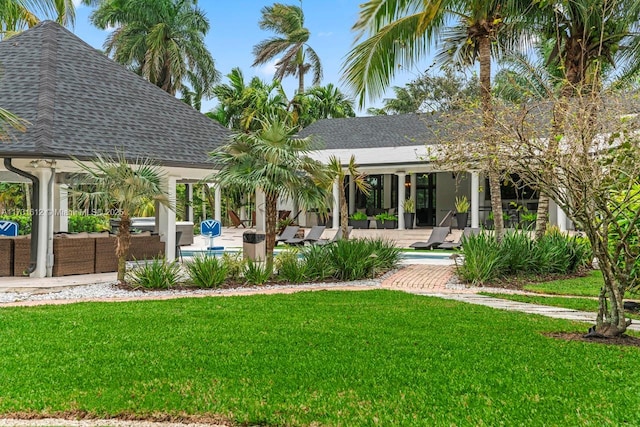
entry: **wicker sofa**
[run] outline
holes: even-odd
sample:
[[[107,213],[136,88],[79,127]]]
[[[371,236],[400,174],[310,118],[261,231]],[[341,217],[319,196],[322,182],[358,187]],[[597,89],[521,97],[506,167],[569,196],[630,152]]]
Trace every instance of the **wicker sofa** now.
[[[106,233],[90,233],[62,234],[54,237],[53,244],[54,264],[52,270],[52,276],[64,276],[78,274],[87,274],[111,272],[117,271],[117,259],[115,255],[116,237]],[[30,236],[20,236],[16,238],[0,239],[0,276],[9,275],[22,276],[29,265],[30,259]],[[159,236],[143,233],[139,235],[132,235],[129,260],[142,260],[164,255],[165,243],[161,242]],[[12,252],[4,251],[5,247],[11,248]],[[11,243],[6,244],[5,240]]]

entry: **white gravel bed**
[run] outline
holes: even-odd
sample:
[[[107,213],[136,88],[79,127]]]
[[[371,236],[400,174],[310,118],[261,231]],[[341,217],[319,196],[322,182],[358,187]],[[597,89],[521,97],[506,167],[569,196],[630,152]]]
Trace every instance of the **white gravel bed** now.
[[[31,292],[12,292],[0,293],[0,303],[8,303],[22,301],[71,300],[98,299],[131,298],[202,295],[218,295],[228,293],[254,293],[258,291],[263,291],[283,289],[309,289],[321,286],[325,288],[349,286],[377,287],[391,272],[384,276],[374,279],[345,282],[329,282],[288,285],[273,284],[261,286],[242,287],[225,289],[195,289],[191,290],[179,289],[157,291],[137,290],[128,290],[117,287],[115,281],[88,285],[84,285],[58,289],[52,288],[50,292],[37,291],[37,293]]]

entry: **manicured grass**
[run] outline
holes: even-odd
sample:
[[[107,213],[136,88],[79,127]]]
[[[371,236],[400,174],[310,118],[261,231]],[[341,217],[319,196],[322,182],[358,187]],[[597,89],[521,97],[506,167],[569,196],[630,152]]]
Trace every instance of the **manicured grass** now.
[[[0,310],[0,413],[19,411],[86,411],[97,416],[164,414],[220,415],[247,425],[339,425],[347,426],[430,425],[640,425],[640,400],[637,392],[640,370],[634,368],[640,357],[640,349],[547,338],[541,333],[553,331],[584,331],[587,325],[402,293],[382,290],[354,292],[310,292],[288,295],[188,299],[123,303],[91,303]]]
[[[482,293],[480,294],[513,301],[535,304],[558,307],[590,312],[597,312],[598,308],[598,301],[594,299],[584,298],[562,297],[552,297],[525,295],[504,294],[490,293]],[[632,314],[626,312],[625,314],[627,318],[640,319],[640,315]]]
[[[588,276],[532,284],[524,286],[524,290],[537,293],[557,295],[592,296],[597,297],[603,284],[602,273],[598,270],[592,270]]]

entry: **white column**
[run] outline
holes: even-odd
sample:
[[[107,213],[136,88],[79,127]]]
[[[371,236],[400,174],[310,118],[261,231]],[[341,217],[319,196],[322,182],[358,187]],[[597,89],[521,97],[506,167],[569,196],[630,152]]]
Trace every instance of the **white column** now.
[[[222,221],[221,200],[222,196],[221,187],[217,184],[215,185],[214,186],[214,219],[221,222]]]
[[[556,219],[559,230],[563,232],[567,231],[567,218],[566,213],[562,210],[560,206],[556,205]]]
[[[471,228],[479,228],[479,173],[476,171],[471,171],[471,199],[470,203],[471,207]]]
[[[55,184],[54,194],[55,198],[54,203],[55,212],[54,219],[54,232],[68,232],[68,217],[69,213],[68,194],[68,184]]]
[[[51,173],[50,169],[43,168],[34,170],[33,173],[39,180],[39,194],[34,196],[38,197],[39,205],[37,247],[37,264],[36,268],[30,275],[30,277],[38,278],[42,278],[46,277],[47,269],[47,251],[49,240],[53,238],[53,230],[48,230],[48,212],[49,202],[48,198],[49,190],[49,180]]]
[[[416,198],[417,184],[417,173],[416,175],[415,173],[410,175],[410,181],[411,185],[410,190],[410,198],[417,202]]]
[[[260,190],[256,190],[255,201],[256,199],[255,213],[256,211],[256,223],[255,225],[256,231],[262,232],[266,232],[266,219],[265,214],[266,202],[266,198],[264,192]]]
[[[165,183],[165,190],[169,197],[170,206],[174,209],[171,209],[162,205],[159,208],[159,231],[161,239],[165,242],[165,259],[172,262],[175,258],[176,234],[176,215],[175,211],[176,195],[176,186],[177,178],[173,176],[167,176]]]
[[[356,211],[355,205],[356,199],[356,187],[354,177],[350,175],[349,178],[349,192],[348,211],[350,215]]]
[[[397,172],[398,180],[398,207],[397,211],[398,219],[398,230],[405,230],[404,213],[404,208],[403,204],[406,197],[405,194],[405,188],[406,172]]]
[[[333,205],[332,216],[333,214],[332,223],[332,229],[338,229],[340,225],[339,223],[340,217],[339,193],[339,183],[336,179],[333,184]]]
[[[194,184],[190,183],[186,184],[186,192],[187,204],[188,214],[186,220],[193,223],[195,218],[194,217],[193,195],[193,186]]]

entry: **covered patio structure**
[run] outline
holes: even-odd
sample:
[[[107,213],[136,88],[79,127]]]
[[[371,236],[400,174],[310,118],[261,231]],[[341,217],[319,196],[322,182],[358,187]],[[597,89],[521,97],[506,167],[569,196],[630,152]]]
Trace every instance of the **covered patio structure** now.
[[[0,142],[0,182],[34,182],[34,192],[32,201],[34,228],[32,236],[32,277],[50,276],[53,262],[52,243],[54,232],[67,231],[68,199],[67,183],[70,174],[79,170],[73,159],[89,162],[98,154],[116,157],[121,153],[132,162],[137,158],[152,158],[165,172],[164,188],[175,203],[176,183],[198,182],[213,172],[208,154],[225,141],[229,134],[228,130],[164,91],[114,62],[61,26],[51,21],[45,21],[25,32],[0,42],[0,106],[28,122],[26,132],[10,131],[6,141]],[[167,259],[175,258],[176,215],[174,210],[160,208],[157,212],[157,229],[165,245]],[[220,219],[220,190],[216,189],[215,219]]]

